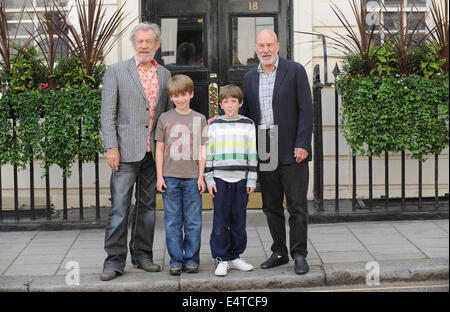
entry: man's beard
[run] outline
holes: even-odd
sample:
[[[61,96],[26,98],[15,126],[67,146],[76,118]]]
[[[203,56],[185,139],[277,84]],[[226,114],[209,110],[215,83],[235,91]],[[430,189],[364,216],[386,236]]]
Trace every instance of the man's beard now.
[[[152,52],[150,56],[146,57],[142,57],[137,53],[135,53],[136,60],[140,63],[143,64],[141,63],[145,64],[151,61],[153,58],[155,54],[155,52]]]
[[[261,64],[267,66],[267,65],[271,65],[275,63],[277,58],[277,54],[272,55],[272,58],[271,59],[267,61],[262,58],[262,55],[257,54],[257,56]]]

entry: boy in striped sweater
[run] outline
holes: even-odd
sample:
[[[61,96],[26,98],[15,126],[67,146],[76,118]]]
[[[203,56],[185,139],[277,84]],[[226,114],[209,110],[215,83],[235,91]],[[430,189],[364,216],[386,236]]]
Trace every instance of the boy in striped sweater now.
[[[207,159],[205,173],[205,178],[209,193],[212,195],[214,204],[213,225],[210,241],[210,245],[213,258],[217,259],[216,276],[225,276],[229,268],[234,268],[244,271],[253,270],[253,266],[238,257],[244,252],[247,243],[246,226],[246,209],[249,194],[253,193],[256,187],[257,171],[256,130],[252,120],[238,114],[239,109],[243,104],[243,95],[241,89],[234,85],[227,85],[220,89],[219,99],[220,105],[225,114],[210,123],[208,131]]]

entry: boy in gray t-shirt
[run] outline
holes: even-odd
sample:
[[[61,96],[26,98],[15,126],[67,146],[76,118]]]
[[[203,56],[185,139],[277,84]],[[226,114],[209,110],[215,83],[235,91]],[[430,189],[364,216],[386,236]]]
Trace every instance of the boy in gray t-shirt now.
[[[180,275],[183,270],[191,273],[197,273],[199,269],[199,255],[201,238],[202,216],[202,199],[201,194],[205,192],[204,172],[206,161],[206,152],[207,134],[204,138],[202,134],[207,127],[206,118],[201,114],[190,109],[189,103],[193,96],[193,81],[185,75],[175,75],[167,82],[167,88],[171,99],[174,103],[176,108],[164,113],[159,117],[155,133],[156,147],[155,157],[157,176],[157,188],[162,194],[164,206],[164,216],[167,248],[171,259],[169,263],[170,267],[169,271],[170,275]]]

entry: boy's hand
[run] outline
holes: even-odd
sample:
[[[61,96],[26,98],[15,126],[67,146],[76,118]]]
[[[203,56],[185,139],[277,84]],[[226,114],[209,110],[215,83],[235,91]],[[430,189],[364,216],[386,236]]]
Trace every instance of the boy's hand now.
[[[205,184],[203,176],[199,176],[197,184],[198,184],[198,189],[200,192],[200,194],[203,194],[205,192],[206,188],[206,184]]]
[[[208,119],[207,123],[209,126],[211,122],[215,120],[220,116],[216,115],[215,116],[209,119]]]
[[[213,185],[209,187],[208,186],[208,191],[213,198],[215,198],[215,193],[217,193],[217,191],[216,184]]]
[[[248,195],[252,194],[255,190],[257,188],[253,187],[247,187],[247,193]]]
[[[164,193],[163,186],[166,190],[167,188],[167,186],[166,185],[163,177],[159,178],[157,178],[157,182],[156,187],[159,192]]]

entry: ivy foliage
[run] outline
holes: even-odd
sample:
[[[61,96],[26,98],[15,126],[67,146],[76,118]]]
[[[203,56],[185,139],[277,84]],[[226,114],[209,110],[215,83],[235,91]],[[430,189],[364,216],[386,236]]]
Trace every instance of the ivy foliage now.
[[[57,164],[63,171],[63,177],[69,177],[71,173],[71,166],[77,158],[83,162],[89,162],[95,160],[97,153],[103,151],[100,129],[101,99],[101,90],[99,86],[106,68],[103,64],[96,67],[94,77],[87,76],[82,64],[76,56],[61,60],[54,72],[54,78],[58,89],[50,89],[48,83],[45,83],[46,73],[41,67],[39,56],[31,47],[28,54],[16,57],[17,61],[13,66],[13,74],[7,86],[0,90],[0,165],[8,163],[23,169],[33,160],[40,160],[44,169]]]
[[[39,86],[43,81],[44,83],[48,74],[48,70],[44,65],[41,55],[33,45],[22,48],[18,45],[14,45],[13,47],[16,52],[12,59],[11,72],[9,84],[12,92],[15,93],[28,91]]]
[[[12,145],[13,147],[13,128],[12,121],[10,118],[11,113],[9,103],[9,98],[8,94],[1,94],[0,101],[0,166],[6,164],[12,159],[15,157],[10,153],[13,151]]]
[[[88,85],[94,88],[98,88],[102,81],[103,76],[106,70],[106,66],[102,64],[94,68],[94,75],[92,76],[88,75],[87,70],[83,65],[81,60],[78,56],[74,55],[67,58],[58,58],[58,64],[55,68],[52,78],[54,78],[60,88],[68,88],[75,85],[80,86],[84,85]]]
[[[376,62],[370,72],[367,71],[368,65],[363,56],[356,54],[350,54],[345,57],[342,71],[337,78],[336,87],[342,92],[342,101],[341,118],[344,136],[353,150],[354,155],[378,156],[383,152],[391,152],[410,151],[412,158],[424,161],[427,154],[439,154],[448,146],[449,138],[449,99],[448,95],[449,81],[448,71],[442,70],[446,60],[439,58],[439,48],[433,44],[408,47],[406,51],[407,63],[411,73],[404,73],[399,65],[399,52],[391,42],[386,42],[381,46],[372,46],[366,51]]]
[[[1,144],[0,159],[3,163],[8,163],[23,168],[33,160],[41,160],[43,168],[56,165],[63,169],[63,177],[69,177],[71,173],[70,167],[75,160],[79,159],[84,162],[93,161],[97,153],[102,151],[102,140],[99,132],[101,100],[101,91],[97,89],[92,89],[88,86],[83,86],[58,90],[52,89],[35,90],[14,94],[9,101],[16,118],[16,124],[13,128],[11,121],[8,116],[6,101],[0,101],[0,118],[8,122],[2,122],[0,140]],[[11,134],[14,128],[15,137]]]
[[[339,84],[343,97],[341,116],[345,138],[356,154],[372,156],[378,156],[385,151],[396,153],[405,150],[409,150],[413,158],[424,162],[426,154],[440,154],[448,145],[449,140],[448,93],[448,73],[441,73],[428,78],[417,75],[383,78],[375,76],[360,77],[341,80]]]
[[[47,166],[56,165],[63,169],[63,176],[70,176],[71,172],[70,167],[75,160],[77,158],[84,162],[95,160],[96,153],[102,151],[102,143],[99,132],[101,98],[99,89],[92,89],[84,85],[84,86],[67,89],[55,90],[51,90],[47,93],[43,102],[45,118],[42,127],[44,142],[42,148],[43,155]]]

